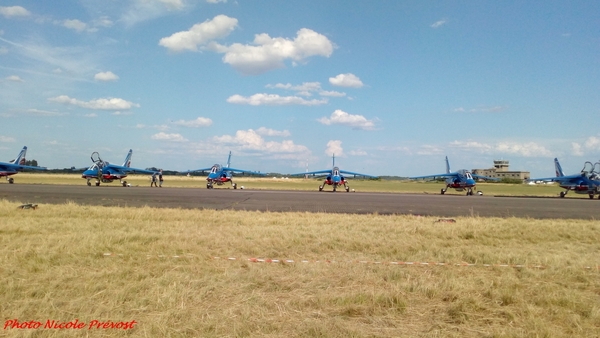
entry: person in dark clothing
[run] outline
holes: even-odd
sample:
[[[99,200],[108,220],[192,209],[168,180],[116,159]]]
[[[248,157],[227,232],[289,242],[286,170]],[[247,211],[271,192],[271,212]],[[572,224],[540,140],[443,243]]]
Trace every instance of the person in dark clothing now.
[[[157,185],[156,181],[157,177],[156,179],[157,174],[155,171],[152,175],[151,181],[151,185],[150,185],[151,187],[154,186],[156,187]]]
[[[162,187],[163,181],[163,175],[162,170],[161,168],[158,175],[159,181],[159,187]]]

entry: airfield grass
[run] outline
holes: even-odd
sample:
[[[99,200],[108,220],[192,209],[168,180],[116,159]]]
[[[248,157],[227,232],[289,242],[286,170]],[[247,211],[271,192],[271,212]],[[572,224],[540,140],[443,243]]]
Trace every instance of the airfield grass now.
[[[16,208],[19,204],[0,199],[0,312],[3,320],[38,321],[89,321],[138,322],[133,329],[55,330],[0,329],[1,336],[61,337],[65,336],[236,337],[596,337],[600,336],[600,223],[596,221],[461,217],[454,222],[439,222],[433,217],[296,213],[99,207],[71,204],[38,206],[37,210]],[[476,266],[417,266],[363,263],[359,260],[389,262],[398,261],[472,263]],[[309,263],[252,263],[247,258],[309,260]],[[487,267],[482,264],[522,264],[526,267]]]
[[[400,180],[364,180],[349,178],[349,187],[357,192],[417,193],[432,194],[440,194],[440,190],[446,186],[443,182],[431,182]],[[308,178],[310,179],[298,178],[284,179],[280,177],[276,178],[241,177],[233,177],[239,188],[243,185],[245,189],[262,190],[295,190],[316,191],[323,182],[322,179]],[[506,196],[532,196],[555,197],[564,190],[556,185],[539,185],[517,184],[487,183],[483,182],[477,184],[477,190],[481,190],[485,195]],[[14,176],[15,184],[50,184],[73,185],[85,185],[87,181],[77,174],[21,173]],[[164,176],[164,187],[191,188],[206,188],[206,182],[205,177],[197,176]],[[133,186],[150,186],[150,175],[129,175],[125,180]],[[588,198],[587,195],[578,195],[572,192],[567,195],[567,198]],[[231,183],[226,183],[220,187],[215,185],[215,189],[231,189]],[[446,194],[453,194],[464,195],[466,192],[458,192],[449,188]],[[324,190],[332,190],[332,186],[325,186]],[[106,185],[120,185],[118,181]]]

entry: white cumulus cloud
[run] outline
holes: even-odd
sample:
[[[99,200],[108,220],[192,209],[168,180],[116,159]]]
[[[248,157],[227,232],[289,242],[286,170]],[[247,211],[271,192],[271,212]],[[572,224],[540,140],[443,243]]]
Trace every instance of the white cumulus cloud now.
[[[265,141],[263,137],[256,131],[252,129],[246,130],[238,130],[234,136],[227,135],[212,138],[214,142],[228,145],[237,145],[240,149],[251,150],[267,154],[295,153],[296,154],[309,154],[310,152],[306,146],[296,144],[291,140],[284,140],[281,142],[269,141]]]
[[[326,104],[328,102],[327,99],[323,99],[319,100],[315,99],[311,100],[307,100],[298,96],[281,96],[274,94],[259,93],[253,95],[249,97],[244,97],[240,95],[234,95],[228,98],[227,102],[235,104],[244,104],[256,106],[263,105],[271,105],[275,106],[286,105],[305,105],[310,106]]]
[[[72,98],[65,95],[63,95],[56,97],[47,99],[52,102],[54,102],[78,106],[83,108],[99,110],[126,110],[130,109],[134,107],[139,107],[140,105],[125,100],[120,98],[105,98],[97,99],[89,101],[83,101]]]
[[[82,32],[83,31],[87,28],[87,24],[79,20],[75,19],[71,20],[72,19],[68,19],[63,21],[62,25],[68,29],[72,29],[78,32]]]
[[[11,142],[16,142],[16,140],[12,137],[4,136],[0,135],[0,142],[6,143]]]
[[[552,152],[541,145],[539,145],[534,142],[519,143],[513,142],[501,142],[496,146],[496,150],[500,152],[511,154],[515,154],[520,155],[524,157],[551,157],[553,156]]]
[[[333,85],[336,86],[347,87],[358,88],[363,87],[363,82],[355,75],[351,73],[348,73],[344,74],[340,74],[335,77],[333,77],[329,78],[329,82]]]
[[[170,133],[160,132],[158,133],[153,135],[150,137],[154,140],[164,141],[173,142],[187,142],[188,140],[186,139],[181,135],[177,133]]]
[[[212,125],[213,121],[209,118],[201,117],[199,117],[194,120],[180,120],[172,122],[172,124],[180,126],[194,128],[207,127]]]
[[[23,82],[25,81],[18,76],[16,75],[12,75],[7,77],[6,76],[6,80],[13,82]]]
[[[108,72],[100,72],[96,74],[95,73],[94,79],[98,81],[115,81],[119,79],[119,76],[118,76],[110,71],[106,71]]]
[[[159,44],[160,45],[167,48],[172,51],[179,52],[186,50],[193,51],[197,51],[199,46],[204,45],[213,40],[225,37],[237,27],[238,20],[224,15],[219,15],[210,20],[208,20],[202,23],[196,24],[188,30],[175,33],[168,37],[160,39]]]
[[[442,26],[448,22],[445,20],[440,20],[434,23],[429,27],[433,28],[438,28]]]
[[[291,136],[291,133],[287,130],[280,131],[264,127],[261,127],[255,131],[260,135],[265,136],[270,136],[287,137]]]
[[[0,6],[0,14],[7,18],[12,17],[25,16],[29,16],[31,13],[26,9],[20,6]]]
[[[272,70],[285,67],[284,60],[290,60],[297,62],[305,62],[306,59],[313,56],[321,56],[328,57],[333,53],[334,45],[327,37],[312,30],[307,28],[302,28],[297,32],[297,36],[293,40],[281,37],[273,38],[265,33],[255,35],[255,38],[252,45],[236,43],[229,46],[225,46],[214,43],[209,46],[216,52],[224,53],[223,62],[229,64],[235,69],[241,73],[247,75],[256,75]]]
[[[354,129],[370,130],[374,130],[374,122],[365,118],[364,116],[360,115],[352,115],[345,112],[341,110],[335,110],[329,118],[325,117],[318,119],[319,122],[325,125],[341,125],[351,127]]]
[[[346,95],[347,94],[343,92],[331,91],[321,91],[320,90],[319,95],[327,97],[345,97]]]
[[[325,151],[325,155],[331,156],[332,154],[336,156],[341,157],[345,156],[342,146],[341,147],[342,141],[340,140],[329,140],[327,144]]]

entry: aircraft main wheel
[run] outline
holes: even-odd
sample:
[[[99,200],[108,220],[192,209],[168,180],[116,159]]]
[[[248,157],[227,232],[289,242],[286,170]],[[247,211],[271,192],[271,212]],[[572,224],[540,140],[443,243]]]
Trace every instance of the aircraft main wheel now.
[[[441,189],[441,195],[444,195],[445,191],[444,189]]]
[[[206,187],[208,188],[206,189],[208,189],[212,188],[211,187],[210,183],[209,185],[208,183]]]
[[[233,185],[234,190],[235,189],[237,189],[237,185],[235,182]]]
[[[347,185],[345,189],[347,193],[348,191],[349,193],[350,189]]]
[[[560,192],[560,197],[563,198],[565,197],[566,193],[564,192]]]
[[[334,192],[336,192],[337,188],[334,184],[333,191]]]
[[[13,178],[9,178],[8,180],[9,184],[13,184],[14,183],[14,179]]]
[[[123,187],[126,187],[127,186],[127,182],[125,181],[123,181],[122,184]]]
[[[100,186],[100,182],[96,182],[95,184],[96,186]]]
[[[87,184],[89,186],[91,186],[91,182],[88,181]]]
[[[319,186],[319,191],[322,191],[323,190],[323,186],[321,186],[323,185]]]
[[[589,194],[589,198],[592,199],[594,199],[594,194],[592,193],[593,194]]]

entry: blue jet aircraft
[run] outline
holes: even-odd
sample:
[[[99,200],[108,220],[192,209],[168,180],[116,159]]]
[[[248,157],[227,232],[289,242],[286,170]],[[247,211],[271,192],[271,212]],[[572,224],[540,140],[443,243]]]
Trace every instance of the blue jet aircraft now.
[[[589,198],[592,200],[597,193],[600,200],[600,161],[593,164],[590,162],[585,162],[584,166],[580,173],[566,176],[564,174],[560,164],[556,157],[554,160],[555,165],[556,177],[542,178],[530,179],[530,181],[545,181],[558,182],[560,187],[567,190],[560,192],[560,197],[564,198],[570,190],[571,190],[578,194],[588,194]]]
[[[114,180],[118,179],[124,188],[127,186],[127,182],[123,180],[127,175],[129,173],[153,174],[157,172],[142,169],[132,168],[130,167],[132,154],[132,150],[130,149],[126,157],[124,162],[121,166],[110,163],[101,159],[98,152],[92,152],[91,159],[93,163],[88,169],[83,172],[82,178],[87,179],[87,185],[91,187],[91,179],[95,179],[95,185],[98,186],[102,183],[110,183]]]
[[[462,169],[455,172],[451,172],[447,155],[445,159],[446,163],[446,174],[441,174],[431,175],[415,177],[409,177],[409,179],[421,179],[441,177],[446,177],[445,184],[446,182],[446,187],[441,189],[441,193],[442,195],[446,192],[449,187],[457,190],[455,191],[462,191],[467,190],[466,196],[473,195],[473,191],[476,185],[475,179],[496,180],[499,179],[473,174],[469,171],[465,169]]]
[[[15,159],[9,162],[0,162],[0,178],[5,176],[10,185],[14,183],[14,179],[10,176],[16,174],[24,169],[45,170],[47,168],[32,166],[25,166],[27,148],[25,145],[21,151]]]
[[[244,173],[263,176],[265,175],[258,172],[232,168],[230,166],[231,154],[230,150],[226,166],[222,166],[219,164],[215,164],[211,167],[187,171],[184,173],[195,172],[202,172],[210,170],[210,171],[206,179],[207,181],[207,189],[213,189],[214,184],[218,185],[222,185],[227,182],[231,182],[233,189],[237,189],[237,184],[232,181],[234,171],[235,172],[240,173]]]
[[[341,170],[335,164],[335,156],[333,153],[332,158],[333,162],[332,169],[328,169],[316,171],[300,173],[290,175],[290,176],[311,175],[326,175],[325,181],[319,187],[319,191],[322,191],[325,185],[333,185],[333,192],[336,192],[338,186],[344,186],[346,192],[350,192],[350,188],[346,179],[342,174],[352,175],[357,176],[362,176],[372,178],[379,178],[375,176],[359,173]]]

